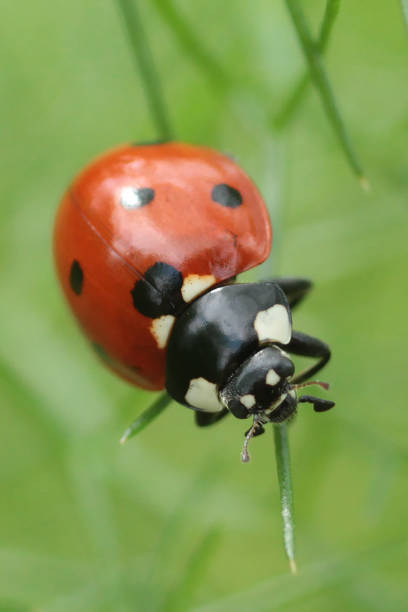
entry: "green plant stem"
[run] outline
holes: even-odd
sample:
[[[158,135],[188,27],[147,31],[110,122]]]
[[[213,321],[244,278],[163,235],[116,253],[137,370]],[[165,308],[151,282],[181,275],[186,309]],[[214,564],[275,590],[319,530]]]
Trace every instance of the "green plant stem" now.
[[[194,61],[203,71],[207,76],[212,85],[218,89],[226,87],[231,79],[228,73],[225,72],[213,57],[210,52],[199,38],[194,30],[181,13],[179,9],[174,6],[172,0],[153,0],[153,3],[175,36],[186,57]]]
[[[408,31],[408,0],[400,0],[401,2],[401,7],[405,24],[405,25]]]
[[[130,438],[141,432],[146,427],[162,413],[167,406],[171,403],[172,399],[167,393],[162,393],[152,405],[144,411],[142,413],[126,430],[120,440],[121,445],[124,443]]]
[[[172,134],[159,77],[154,64],[153,58],[144,29],[141,22],[137,5],[135,0],[117,0],[118,7],[123,17],[130,44],[134,52],[134,57],[139,69],[145,88],[150,109],[160,137],[164,140],[171,140]]]
[[[320,96],[328,117],[336,134],[350,166],[359,179],[363,187],[368,188],[367,180],[364,175],[362,167],[352,146],[343,120],[339,110],[322,58],[320,50],[318,46],[313,39],[303,11],[298,0],[285,0],[288,10],[290,14],[302,49],[309,66],[310,76]]]
[[[306,69],[299,77],[292,90],[282,105],[281,109],[274,115],[273,120],[274,127],[279,130],[284,128],[290,122],[303,99],[310,82],[310,72]],[[324,54],[328,46],[330,35],[338,14],[340,6],[340,0],[326,0],[326,5],[324,15],[320,26],[317,45],[321,54]]]
[[[326,50],[329,40],[332,28],[338,15],[339,10],[340,6],[340,0],[326,0],[326,5],[324,14],[322,22],[320,27],[319,34],[319,44],[320,52],[322,53]]]
[[[288,427],[286,423],[273,425],[278,478],[280,490],[281,511],[283,523],[283,534],[285,551],[293,574],[297,573],[297,567],[295,557],[294,530],[294,520],[293,497],[290,463],[290,455],[288,433]]]

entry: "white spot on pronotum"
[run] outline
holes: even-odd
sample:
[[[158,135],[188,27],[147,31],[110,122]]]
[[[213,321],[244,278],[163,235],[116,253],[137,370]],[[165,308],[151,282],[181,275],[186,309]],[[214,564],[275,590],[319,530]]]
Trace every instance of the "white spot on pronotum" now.
[[[186,402],[191,406],[206,412],[217,412],[222,411],[223,407],[219,399],[217,389],[215,384],[208,381],[201,377],[200,378],[192,379],[190,382],[189,388],[185,396]]]
[[[255,319],[254,326],[260,342],[266,341],[277,342],[284,344],[288,344],[291,338],[291,326],[288,312],[285,306],[280,304],[276,304],[266,310],[265,310],[258,313]]]
[[[212,275],[205,275],[189,274],[184,280],[181,290],[182,296],[185,302],[189,302],[208,288],[216,283],[216,278]]]
[[[153,320],[150,329],[160,349],[164,348],[167,344],[169,336],[175,320],[175,317],[172,315],[164,315],[160,317]]]
[[[280,376],[277,374],[275,370],[271,369],[267,372],[266,379],[266,384],[271,386],[275,386],[280,380]]]
[[[296,391],[294,390],[290,390],[289,392],[289,396],[293,398],[294,399],[296,399],[297,395],[296,397]]]
[[[255,405],[256,401],[255,396],[252,394],[247,394],[245,395],[240,397],[240,402],[248,409],[250,409]]]

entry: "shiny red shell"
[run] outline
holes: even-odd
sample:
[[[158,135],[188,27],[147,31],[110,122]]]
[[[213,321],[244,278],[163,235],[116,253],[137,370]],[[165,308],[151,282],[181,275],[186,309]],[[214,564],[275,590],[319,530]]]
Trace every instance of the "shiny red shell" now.
[[[227,156],[208,148],[179,143],[165,143],[152,145],[126,145],[106,153],[84,169],[74,181],[61,203],[55,224],[54,251],[58,274],[66,297],[81,326],[104,360],[114,371],[135,385],[154,390],[163,389],[165,381],[165,346],[161,348],[152,332],[152,319],[140,313],[133,304],[131,292],[136,282],[157,262],[166,262],[181,272],[184,279],[204,277],[207,289],[263,262],[269,254],[271,245],[271,227],[265,204],[255,185],[237,164]],[[154,189],[154,200],[147,205],[134,209],[125,208],[120,196],[126,188]],[[216,185],[228,185],[241,194],[243,203],[236,207],[223,206],[212,199],[212,191]],[[81,291],[73,290],[71,276],[77,265]]]

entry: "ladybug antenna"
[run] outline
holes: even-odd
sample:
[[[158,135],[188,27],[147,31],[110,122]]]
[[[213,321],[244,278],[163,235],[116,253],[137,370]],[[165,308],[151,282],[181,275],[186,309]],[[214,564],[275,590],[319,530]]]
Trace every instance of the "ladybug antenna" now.
[[[313,385],[317,385],[325,389],[325,390],[329,390],[330,386],[329,383],[324,382],[315,380],[313,381],[309,381],[304,383],[298,384],[294,384],[293,383],[292,388],[296,390],[302,388]]]
[[[312,403],[313,407],[316,412],[323,412],[328,410],[332,408],[335,404],[335,402],[328,400],[308,395],[302,395],[298,400],[299,403]],[[329,384],[325,382],[317,381],[309,381],[304,383],[292,385],[292,388],[296,390],[312,385],[317,385],[327,390],[329,389]]]
[[[259,421],[259,416],[255,413],[253,424],[251,428],[247,431],[243,447],[241,454],[241,462],[245,463],[249,462],[251,458],[248,449],[249,443],[252,438],[257,435],[258,428],[262,426]]]

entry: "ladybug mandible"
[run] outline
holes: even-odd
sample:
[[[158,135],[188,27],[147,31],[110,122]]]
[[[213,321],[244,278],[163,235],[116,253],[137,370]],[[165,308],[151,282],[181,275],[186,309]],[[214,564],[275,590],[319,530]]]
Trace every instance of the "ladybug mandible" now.
[[[293,415],[299,402],[311,402],[317,412],[333,407],[333,402],[310,396],[297,397],[298,388],[325,365],[330,357],[330,349],[324,342],[292,329],[291,310],[312,287],[308,280],[295,278],[246,284],[234,283],[236,275],[261,263],[268,257],[271,246],[271,227],[265,204],[255,185],[237,164],[228,157],[208,148],[170,142],[147,145],[123,146],[107,153],[92,163],[76,178],[62,201],[56,220],[54,250],[58,274],[66,297],[79,322],[101,359],[118,374],[135,385],[150,390],[166,389],[176,401],[194,409],[198,426],[213,424],[230,412],[240,420],[253,416],[254,422],[246,437],[246,445],[251,437],[262,433],[266,422],[281,422]],[[316,363],[297,375],[288,353],[316,358]]]

